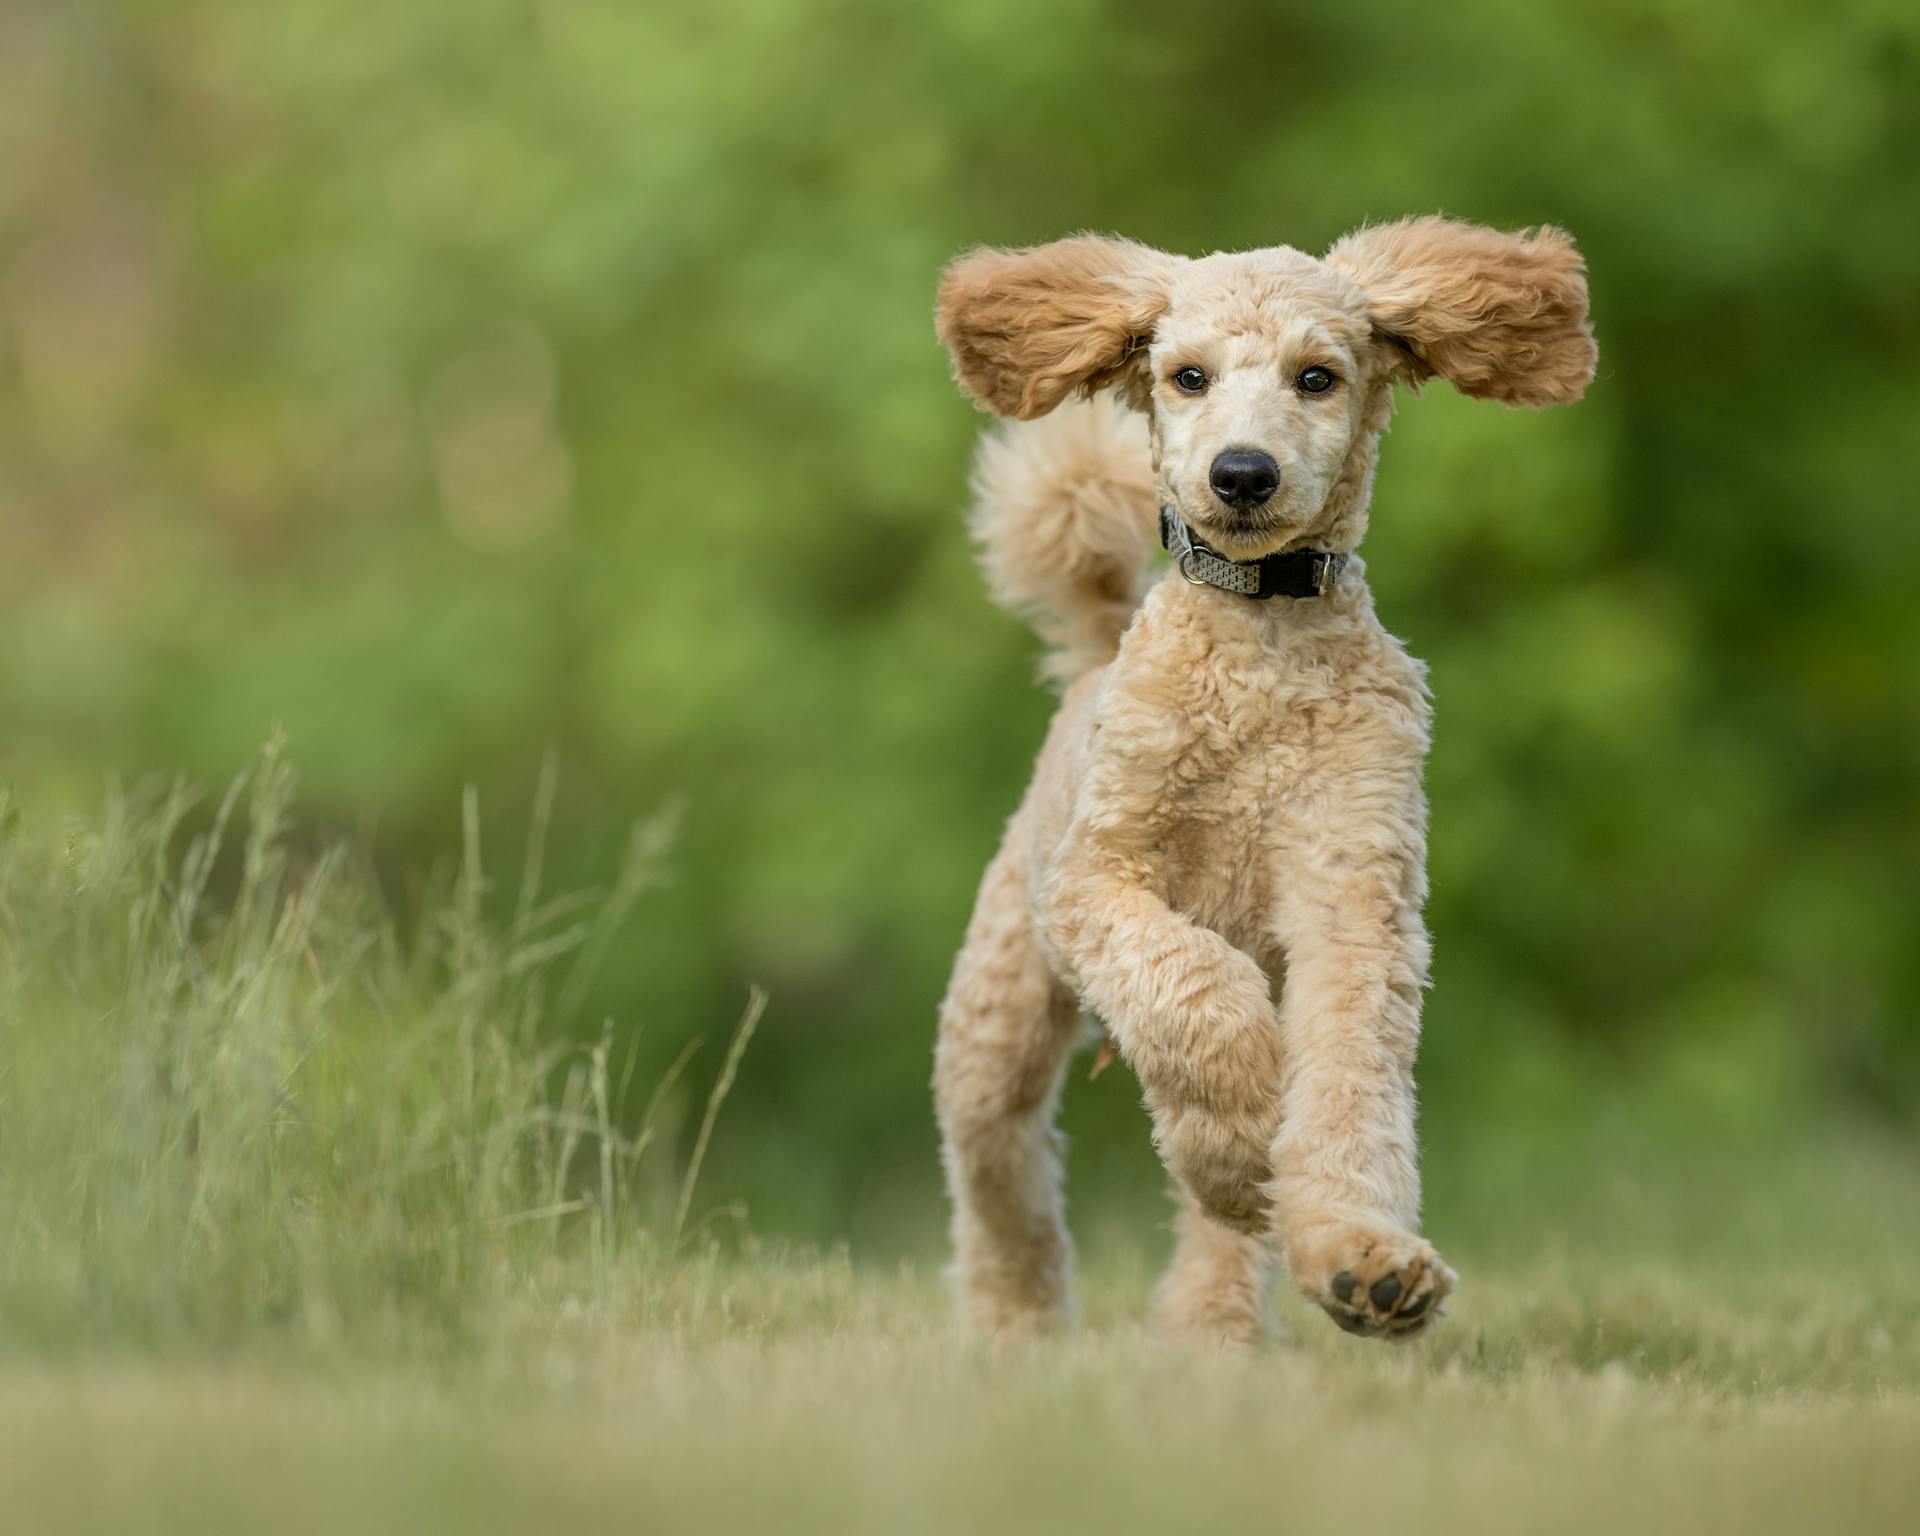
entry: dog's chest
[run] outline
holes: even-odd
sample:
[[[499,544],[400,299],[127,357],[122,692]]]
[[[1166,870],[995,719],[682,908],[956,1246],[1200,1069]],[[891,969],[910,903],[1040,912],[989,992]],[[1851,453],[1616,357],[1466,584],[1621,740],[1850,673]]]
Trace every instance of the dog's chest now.
[[[1169,906],[1240,942],[1251,942],[1259,927],[1258,915],[1270,909],[1274,847],[1285,837],[1290,795],[1309,776],[1317,697],[1324,697],[1326,680],[1276,667],[1272,656],[1255,659],[1222,649],[1189,672],[1174,734],[1180,745],[1156,765],[1140,764],[1154,779],[1148,859],[1156,868]]]
[[[1424,744],[1422,671],[1390,638],[1363,628],[1357,635],[1325,634],[1277,648],[1268,637],[1219,637],[1201,653],[1188,652],[1178,694],[1161,693],[1164,756],[1135,764],[1157,781],[1147,819],[1154,823],[1149,853],[1169,905],[1249,949],[1257,949],[1279,894],[1272,887],[1287,861],[1278,855],[1302,832],[1303,822],[1333,810],[1354,754],[1407,755],[1414,774]]]

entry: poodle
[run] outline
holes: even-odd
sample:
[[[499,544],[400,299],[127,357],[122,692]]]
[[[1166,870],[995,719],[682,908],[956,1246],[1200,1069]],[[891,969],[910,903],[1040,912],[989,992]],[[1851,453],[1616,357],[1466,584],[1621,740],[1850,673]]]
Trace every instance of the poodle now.
[[[933,1089],[953,1210],[954,1282],[963,1318],[998,1338],[1044,1331],[1071,1318],[1072,1251],[1063,1216],[1061,1141],[1053,1122],[1066,1063],[1092,1012],[1142,1086],[1157,1150],[1176,1184],[1175,1256],[1153,1299],[1155,1324],[1172,1334],[1246,1345],[1269,1333],[1275,1265],[1349,1333],[1407,1340],[1434,1322],[1457,1277],[1420,1233],[1413,1068],[1427,968],[1424,766],[1431,720],[1424,669],[1376,619],[1359,556],[1379,441],[1397,385],[1442,378],[1467,395],[1532,407],[1578,400],[1596,368],[1583,262],[1568,235],[1550,226],[1512,235],[1435,216],[1359,229],[1318,259],[1286,246],[1189,260],[1122,239],[1083,235],[1023,250],[973,249],[945,271],[935,319],[960,384],[987,410],[1014,421],[981,443],[973,525],[994,595],[1034,620],[1063,694],[1026,793],[985,876],[940,1014]],[[1156,532],[1175,562],[1150,582]]]

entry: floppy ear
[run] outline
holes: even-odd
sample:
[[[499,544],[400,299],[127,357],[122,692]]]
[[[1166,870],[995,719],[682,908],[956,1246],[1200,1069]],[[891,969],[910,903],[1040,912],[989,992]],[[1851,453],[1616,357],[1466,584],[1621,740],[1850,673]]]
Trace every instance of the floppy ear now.
[[[1416,384],[1437,373],[1467,395],[1532,406],[1577,401],[1593,376],[1598,353],[1587,321],[1588,297],[1584,263],[1567,233],[1551,226],[1513,234],[1431,216],[1358,230],[1337,242],[1325,261],[1346,273],[1367,295],[1376,331],[1406,353],[1409,379]]]
[[[1021,250],[976,249],[958,258],[944,273],[936,307],[936,330],[952,357],[956,377],[982,404],[997,414],[1027,419],[1049,412],[1076,388],[1088,394],[1117,383],[1132,404],[1143,405],[1148,385],[1144,353],[1154,325],[1168,305],[1167,277],[1177,258],[1120,238],[1083,235]]]

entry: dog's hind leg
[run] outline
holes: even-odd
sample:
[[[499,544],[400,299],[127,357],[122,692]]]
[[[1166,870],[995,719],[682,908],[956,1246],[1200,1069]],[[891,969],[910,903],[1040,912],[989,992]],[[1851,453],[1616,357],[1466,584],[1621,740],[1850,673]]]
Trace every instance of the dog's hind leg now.
[[[1272,1298],[1277,1256],[1269,1239],[1224,1227],[1205,1216],[1190,1193],[1176,1185],[1179,1208],[1175,1220],[1176,1247],[1173,1258],[1153,1297],[1154,1325],[1168,1335],[1206,1343],[1238,1347],[1257,1345],[1273,1333]]]
[[[1064,1219],[1060,1138],[1052,1123],[1065,1065],[1079,1028],[1078,1006],[1053,977],[1035,937],[1027,884],[1024,815],[1016,817],[1000,852],[987,871],[941,1012],[934,1085],[946,1176],[953,1207],[954,1279],[961,1315],[973,1328],[997,1336],[1047,1331],[1071,1316],[1072,1250]]]

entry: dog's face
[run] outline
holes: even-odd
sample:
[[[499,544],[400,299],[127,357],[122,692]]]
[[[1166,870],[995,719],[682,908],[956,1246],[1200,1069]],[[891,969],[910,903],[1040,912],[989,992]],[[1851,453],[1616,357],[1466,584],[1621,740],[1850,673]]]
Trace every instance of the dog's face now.
[[[1393,380],[1416,384],[1437,373],[1468,394],[1533,406],[1577,399],[1592,376],[1595,359],[1582,263],[1570,240],[1556,229],[1514,236],[1434,217],[1365,229],[1337,243],[1323,260],[1286,247],[1188,260],[1122,240],[1083,236],[1021,251],[976,250],[953,264],[943,282],[936,320],[960,380],[988,409],[1023,419],[1045,413],[1071,393],[1112,386],[1149,415],[1159,494],[1211,544],[1240,560],[1316,540],[1339,515],[1339,490],[1363,482]]]
[[[1365,405],[1383,370],[1364,298],[1352,284],[1309,256],[1284,248],[1247,254],[1215,255],[1169,269],[1167,310],[1156,323],[1145,361],[1155,471],[1162,497],[1214,547],[1246,559],[1279,547],[1311,531],[1361,429]]]

